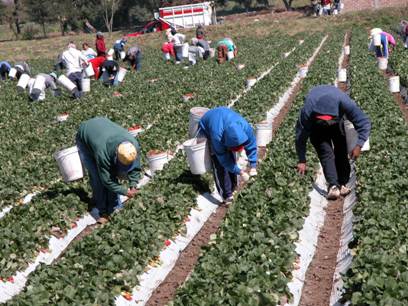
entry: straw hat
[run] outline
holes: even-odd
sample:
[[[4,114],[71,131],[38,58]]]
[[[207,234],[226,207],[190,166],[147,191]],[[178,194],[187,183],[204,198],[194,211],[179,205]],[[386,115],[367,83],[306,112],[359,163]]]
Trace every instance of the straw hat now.
[[[117,153],[118,159],[120,163],[126,166],[130,165],[135,160],[137,156],[137,152],[135,147],[132,143],[128,142],[123,142],[118,146]]]

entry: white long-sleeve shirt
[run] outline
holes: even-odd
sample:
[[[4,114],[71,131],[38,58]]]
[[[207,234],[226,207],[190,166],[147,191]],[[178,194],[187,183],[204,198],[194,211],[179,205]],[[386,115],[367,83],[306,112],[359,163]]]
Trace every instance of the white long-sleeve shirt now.
[[[89,47],[85,50],[83,50],[81,51],[84,56],[88,59],[92,59],[96,57],[97,55],[97,53],[91,48]]]
[[[64,62],[66,66],[67,70],[67,75],[69,75],[73,73],[80,72],[82,71],[82,64],[88,62],[87,58],[77,49],[73,48],[69,48],[69,49],[63,52],[62,55],[62,59]]]

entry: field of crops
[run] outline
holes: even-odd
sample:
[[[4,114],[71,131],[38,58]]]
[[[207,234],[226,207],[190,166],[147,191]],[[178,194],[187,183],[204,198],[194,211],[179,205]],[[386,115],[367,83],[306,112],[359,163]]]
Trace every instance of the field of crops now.
[[[1,81],[0,116],[0,139],[2,144],[0,167],[0,303],[14,305],[145,305],[149,297],[137,296],[143,273],[162,264],[160,254],[186,232],[199,196],[213,191],[213,180],[210,175],[198,176],[190,174],[185,155],[178,148],[188,137],[188,113],[195,106],[207,107],[228,106],[243,115],[253,126],[266,118],[271,109],[279,109],[273,114],[281,121],[274,128],[274,136],[258,169],[259,175],[239,192],[217,231],[212,234],[188,280],[173,293],[173,305],[256,305],[295,304],[289,285],[298,261],[296,243],[310,209],[309,193],[319,164],[312,148],[308,149],[309,171],[304,178],[296,174],[295,134],[294,127],[305,96],[315,85],[335,83],[339,57],[343,56],[345,32],[351,34],[348,73],[350,95],[370,117],[373,127],[370,138],[371,148],[357,163],[357,203],[354,209],[353,241],[348,245],[354,257],[352,266],[344,276],[343,303],[350,302],[354,305],[408,305],[408,242],[406,232],[408,201],[408,180],[405,172],[408,167],[408,125],[398,105],[402,95],[389,93],[386,75],[377,69],[375,56],[367,52],[367,29],[359,25],[344,24],[333,29],[328,21],[319,31],[302,30],[292,36],[271,26],[271,33],[251,36],[241,35],[226,26],[239,49],[238,63],[246,66],[241,70],[230,64],[218,65],[214,59],[185,69],[182,65],[165,65],[161,60],[160,50],[151,46],[143,47],[143,69],[141,73],[128,73],[124,82],[116,90],[122,95],[114,97],[113,90],[93,81],[91,92],[79,101],[71,100],[68,94],[58,98],[47,95],[45,102],[29,103],[27,95],[19,93],[11,80]],[[146,154],[152,150],[169,151],[173,157],[162,171],[158,172],[107,224],[94,226],[87,213],[91,192],[87,176],[79,181],[67,184],[62,181],[53,155],[56,151],[72,146],[79,123],[95,116],[105,116],[126,128],[138,124],[145,130],[137,136],[143,151],[142,168],[148,169]],[[408,86],[408,52],[399,40],[389,62],[394,74],[399,75],[403,86]],[[35,74],[52,69],[53,59],[29,60]],[[378,15],[378,22],[386,29],[393,29],[399,20]],[[307,63],[309,67],[306,78],[299,78],[299,68]],[[68,121],[57,122],[56,116],[66,111],[69,115]],[[248,78],[257,78],[256,84],[248,89],[245,83]],[[183,95],[192,93],[194,98],[183,102]],[[221,37],[215,36],[210,40],[215,41]],[[158,283],[151,288],[153,293]]]

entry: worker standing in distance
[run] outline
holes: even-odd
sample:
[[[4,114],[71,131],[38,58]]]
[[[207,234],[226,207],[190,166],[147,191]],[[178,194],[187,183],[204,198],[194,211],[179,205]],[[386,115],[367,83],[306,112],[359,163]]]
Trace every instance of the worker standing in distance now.
[[[97,56],[106,56],[106,47],[103,33],[101,32],[97,32],[96,35],[95,47],[96,47]]]
[[[83,164],[88,171],[93,194],[92,199],[95,206],[90,213],[96,219],[98,223],[104,223],[108,222],[110,214],[114,211],[123,207],[119,195],[123,195],[131,198],[135,196],[138,191],[136,187],[140,178],[141,167],[140,162],[140,148],[137,141],[127,130],[108,119],[103,117],[96,117],[82,123],[79,128],[76,138],[76,142],[81,160]],[[125,179],[129,181],[128,186],[119,183],[119,179]]]
[[[244,177],[249,175],[237,165],[236,159],[234,153],[245,150],[250,166],[249,176],[255,176],[257,173],[256,169],[257,163],[257,150],[256,139],[251,125],[239,114],[226,107],[217,107],[205,113],[199,123],[199,135],[205,136],[208,140],[210,147],[214,178],[218,192],[223,199],[223,203],[230,204],[233,200],[233,193],[237,186],[237,176],[240,175]]]
[[[352,149],[350,157],[355,161],[359,156],[362,148],[369,136],[371,128],[371,124],[369,119],[351,98],[336,87],[328,85],[321,85],[313,88],[306,97],[304,105],[300,112],[296,127],[296,148],[298,159],[297,169],[300,175],[304,175],[306,171],[306,145],[309,138],[316,151],[321,164],[323,168],[324,175],[328,184],[328,193],[327,198],[330,200],[335,200],[342,196],[347,196],[351,191],[347,184],[349,182],[351,169],[348,156],[348,151],[346,138],[344,130],[344,115],[353,124],[358,134],[358,140],[356,146]]]

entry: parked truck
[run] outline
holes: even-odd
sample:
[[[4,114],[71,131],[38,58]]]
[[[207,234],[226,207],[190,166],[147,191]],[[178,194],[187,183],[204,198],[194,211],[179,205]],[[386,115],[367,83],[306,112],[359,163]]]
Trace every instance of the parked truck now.
[[[139,32],[128,34],[128,36],[135,37],[152,32],[164,31],[172,27],[177,29],[182,28],[193,28],[199,25],[209,26],[208,25],[216,24],[216,13],[214,1],[209,1],[205,2],[184,5],[164,7],[159,8],[158,12],[154,12],[154,20],[148,22]]]

